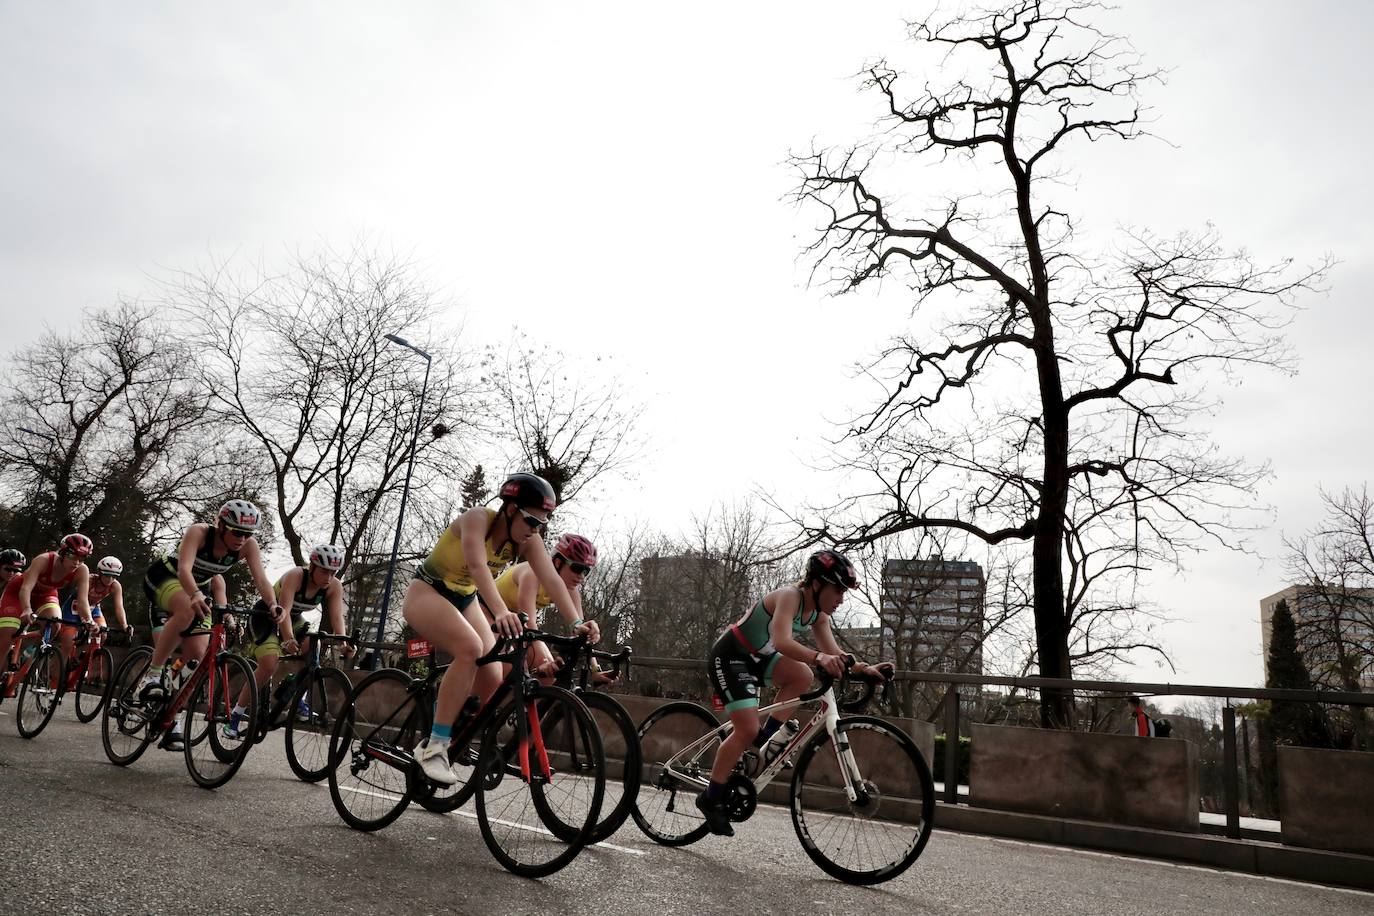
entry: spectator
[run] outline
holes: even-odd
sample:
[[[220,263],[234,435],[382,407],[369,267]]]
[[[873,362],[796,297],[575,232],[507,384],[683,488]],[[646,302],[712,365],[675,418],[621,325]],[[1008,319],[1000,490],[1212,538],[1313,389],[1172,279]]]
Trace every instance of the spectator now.
[[[1128,701],[1132,706],[1129,714],[1130,722],[1130,734],[1140,737],[1155,737],[1155,729],[1153,721],[1143,709],[1141,698],[1137,696],[1129,696]]]

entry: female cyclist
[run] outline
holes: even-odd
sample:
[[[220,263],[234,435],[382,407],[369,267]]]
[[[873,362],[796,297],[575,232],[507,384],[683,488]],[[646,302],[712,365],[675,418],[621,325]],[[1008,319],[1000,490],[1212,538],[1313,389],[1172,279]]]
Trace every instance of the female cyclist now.
[[[183,658],[198,661],[205,650],[211,625],[210,600],[203,592],[207,587],[214,588],[217,603],[224,602],[222,575],[238,563],[245,563],[262,600],[277,615],[282,614],[271,585],[263,570],[260,549],[253,535],[261,525],[261,512],[253,503],[235,498],[222,505],[214,525],[199,523],[190,525],[182,535],[177,551],[153,562],[142,583],[150,604],[154,627],[158,627],[151,664],[139,689],[140,697],[166,696],[170,689],[163,678],[167,660],[180,643],[183,647]],[[180,750],[180,733],[171,731],[161,745],[168,750]]]
[[[832,633],[830,620],[848,589],[858,586],[854,565],[838,551],[825,549],[810,555],[802,581],[770,592],[720,635],[708,655],[708,673],[714,693],[729,714],[734,731],[719,745],[708,787],[696,800],[713,834],[728,836],[734,835],[725,806],[725,785],[737,762],[750,747],[760,747],[785,723],[788,712],[776,711],[760,728],[758,687],[777,686],[776,703],[800,696],[812,683],[812,665],[837,678],[844,673],[844,656]],[[856,663],[854,672],[888,676],[893,666]],[[810,628],[821,651],[813,650],[796,640]]]
[[[56,551],[50,551],[36,557],[20,575],[14,575],[6,582],[3,594],[0,598],[0,660],[5,658],[15,634],[35,613],[39,618],[61,620],[58,592],[70,586],[75,589],[74,602],[80,620],[91,623],[91,613],[87,601],[89,572],[83,560],[93,552],[93,543],[85,535],[77,533],[65,536]]]
[[[479,697],[489,697],[500,683],[499,665],[485,666],[486,670],[477,673],[475,660],[495,645],[494,629],[503,637],[517,637],[522,626],[496,589],[495,578],[520,555],[528,562],[538,582],[560,608],[574,606],[566,585],[559,576],[538,533],[547,524],[558,500],[549,482],[534,474],[516,473],[504,481],[498,493],[499,508],[475,507],[458,516],[445,530],[407,588],[402,614],[418,634],[454,658],[439,687],[431,734],[420,747],[416,756],[427,777],[438,784],[453,785],[459,778],[448,765],[447,752],[453,721],[475,685]],[[579,622],[579,632],[591,630]]]
[[[573,630],[584,624],[580,587],[584,578],[597,562],[597,550],[590,540],[579,535],[566,533],[558,538],[552,553],[553,567],[567,588],[572,602],[571,607],[558,607],[558,611]],[[525,615],[529,627],[537,626],[537,611],[556,605],[540,583],[534,570],[527,562],[509,566],[495,581],[496,588],[507,608]],[[557,670],[556,661],[547,646],[540,641],[531,646],[528,668],[543,680],[550,681]],[[585,625],[593,643],[600,640],[599,628],[595,621],[586,621]]]
[[[123,567],[119,558],[108,556],[98,562],[96,568],[97,577],[88,584],[87,599],[92,624],[105,625],[101,604],[107,598],[113,598],[112,610],[118,629],[132,635],[132,628],[128,626],[122,598],[122,586],[119,580]],[[63,626],[61,636],[64,658],[74,658],[74,645],[80,621],[75,606],[77,594],[74,589],[61,604]]]
[[[26,557],[20,550],[13,548],[7,548],[0,552],[0,590],[15,576],[23,572],[28,561]]]

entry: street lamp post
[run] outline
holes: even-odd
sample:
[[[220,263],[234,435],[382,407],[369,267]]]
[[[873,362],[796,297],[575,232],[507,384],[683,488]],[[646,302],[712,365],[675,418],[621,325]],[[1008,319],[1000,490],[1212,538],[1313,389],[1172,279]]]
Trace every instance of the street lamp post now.
[[[432,356],[399,336],[386,333],[385,339],[407,348],[426,360],[426,368],[416,418],[409,458],[404,482],[391,555],[379,604],[379,617],[376,641],[378,645],[373,652],[370,668],[376,670],[380,664],[380,645],[384,639],[384,633],[402,532],[404,518],[417,447],[419,431],[423,416],[423,409],[432,362]]]

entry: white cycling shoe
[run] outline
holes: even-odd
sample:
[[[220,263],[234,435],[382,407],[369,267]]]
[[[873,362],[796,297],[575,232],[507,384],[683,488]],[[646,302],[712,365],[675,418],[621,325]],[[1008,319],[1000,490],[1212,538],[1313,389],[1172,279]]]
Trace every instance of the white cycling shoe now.
[[[428,739],[420,747],[416,754],[416,758],[426,777],[432,782],[449,786],[456,784],[458,780],[450,765],[448,757],[448,749],[446,744],[431,743]]]

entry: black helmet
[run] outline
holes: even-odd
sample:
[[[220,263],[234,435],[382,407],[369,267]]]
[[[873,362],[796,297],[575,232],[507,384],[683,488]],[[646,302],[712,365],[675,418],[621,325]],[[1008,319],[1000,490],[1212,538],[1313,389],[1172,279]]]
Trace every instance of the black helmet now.
[[[808,582],[817,581],[831,583],[847,589],[857,588],[858,583],[854,565],[840,552],[830,549],[823,549],[812,554],[807,561],[806,578]]]
[[[24,567],[27,565],[27,558],[20,550],[13,548],[8,548],[0,552],[0,565]]]
[[[516,473],[507,478],[500,487],[498,494],[503,503],[513,502],[520,508],[538,508],[551,513],[557,505],[557,498],[553,487],[542,477],[527,473]]]

